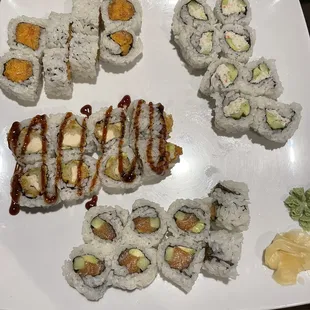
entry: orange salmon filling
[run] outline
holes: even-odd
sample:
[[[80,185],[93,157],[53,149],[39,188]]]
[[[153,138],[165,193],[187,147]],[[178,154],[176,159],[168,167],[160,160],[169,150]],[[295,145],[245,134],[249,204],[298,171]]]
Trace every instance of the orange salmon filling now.
[[[7,79],[17,83],[25,81],[30,78],[33,74],[32,64],[30,61],[15,59],[10,59],[5,65],[5,69],[3,74]]]
[[[158,230],[158,228],[152,227],[151,224],[151,218],[149,217],[138,217],[134,219],[133,220],[135,226],[135,230],[136,230],[140,233],[152,233]]]
[[[85,262],[84,264],[84,268],[79,270],[78,269],[78,274],[82,276],[86,276],[88,275],[95,276],[100,275],[104,268],[104,264],[101,262],[94,264],[89,262]]]
[[[106,222],[98,228],[92,228],[94,234],[101,238],[101,239],[113,241],[116,237],[116,234],[111,224],[110,224]]]
[[[119,31],[112,34],[111,35],[112,40],[117,43],[120,47],[122,52],[121,54],[122,56],[126,56],[129,52],[131,48],[133,41],[133,37],[129,32],[125,31]]]
[[[176,223],[178,227],[184,231],[190,231],[199,221],[199,220],[196,216],[196,215],[191,213],[187,213],[185,216],[185,218],[181,220],[176,219]]]
[[[133,4],[126,0],[112,0],[109,5],[108,7],[108,11],[109,19],[115,21],[127,21],[131,19],[135,13],[135,9],[133,5]]]
[[[33,50],[35,51],[39,48],[39,44],[41,32],[41,30],[40,26],[35,25],[28,23],[19,23],[16,28],[16,42],[19,43],[23,44],[29,47]]]
[[[181,271],[189,267],[193,259],[193,256],[185,251],[177,247],[175,247],[173,251],[173,254],[172,258],[168,263],[171,268]]]
[[[136,273],[140,273],[141,271],[141,270],[137,265],[139,258],[139,257],[134,256],[129,253],[129,250],[125,250],[127,251],[122,252],[120,256],[118,261],[120,266],[125,266],[130,274]]]

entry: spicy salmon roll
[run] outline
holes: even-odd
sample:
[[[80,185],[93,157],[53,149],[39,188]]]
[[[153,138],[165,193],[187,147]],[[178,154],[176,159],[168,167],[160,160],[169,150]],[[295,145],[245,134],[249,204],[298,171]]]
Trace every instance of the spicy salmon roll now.
[[[253,49],[255,42],[255,31],[248,26],[243,26],[236,24],[227,24],[222,27],[221,34],[220,43],[223,55],[227,58],[238,61],[242,63],[246,63],[253,54]]]
[[[16,50],[30,51],[34,53],[37,57],[41,57],[46,45],[47,38],[46,31],[47,24],[47,20],[43,19],[34,18],[25,16],[21,16],[10,20],[8,27],[8,44],[11,49]]]
[[[213,93],[217,92],[222,93],[240,89],[240,87],[243,82],[244,69],[242,64],[236,61],[229,59],[225,58],[221,58],[216,60],[209,65],[200,85],[200,90],[204,95],[208,96]]]
[[[142,8],[141,4],[139,0],[106,0],[102,2],[101,9],[101,14],[103,22],[105,26],[111,29],[115,28],[124,27],[128,29],[132,29],[135,34],[139,34],[141,30],[142,20]]]
[[[170,237],[161,243],[158,248],[157,257],[158,267],[160,272],[163,277],[170,281],[186,293],[190,292],[198,277],[203,263],[204,255],[204,251],[201,243],[199,243],[192,239],[188,238],[180,238]]]
[[[136,60],[138,56],[142,53],[143,47],[141,39],[137,37],[131,28],[126,27],[122,26],[116,27],[112,26],[105,29],[101,36],[100,47],[100,56],[102,61],[116,65],[124,66],[129,64]]]
[[[62,268],[63,275],[70,286],[76,289],[81,294],[85,296],[89,300],[96,301],[102,298],[109,285],[111,274],[111,260],[109,255],[102,246],[91,244],[87,244],[74,248],[71,253],[70,253],[69,260],[66,260]]]
[[[34,53],[17,50],[15,51],[11,51],[3,55],[0,59],[0,86],[3,92],[19,100],[27,101],[31,102],[35,102],[39,97],[42,85],[41,65],[38,59]]]
[[[116,245],[119,240],[123,237],[124,233],[124,228],[127,223],[128,219],[129,213],[128,211],[118,206],[113,207],[107,206],[98,206],[92,208],[86,212],[84,219],[82,231],[83,239],[85,243],[97,242],[104,245],[112,245],[111,250]]]
[[[155,249],[146,247],[142,244],[132,239],[130,242],[125,241],[119,243],[114,253],[112,260],[112,265],[113,273],[111,281],[113,287],[120,288],[126,290],[142,289],[150,285],[155,279],[157,275],[157,268],[156,251]]]
[[[49,48],[68,48],[71,37],[71,14],[67,14],[61,13],[51,12],[48,19],[47,24],[46,30],[47,34],[47,40],[46,47]]]
[[[71,66],[69,60],[68,50],[65,48],[55,48],[51,49],[46,49],[44,53],[43,61],[44,79],[45,83],[44,84],[45,92],[48,98],[65,99],[69,99],[72,97],[73,87],[71,70]]]
[[[220,23],[225,24],[230,24],[235,23],[243,25],[248,25],[251,21],[251,9],[250,4],[248,0],[217,0],[214,11],[216,17],[219,21]]]
[[[216,101],[215,116],[215,127],[220,130],[227,133],[243,133],[248,131],[253,123],[256,111],[257,111],[256,102],[255,98],[247,95],[240,92],[229,92],[229,93],[221,95],[218,93],[211,95]]]
[[[252,125],[252,129],[265,138],[271,141],[278,143],[286,143],[294,134],[297,129],[298,129],[301,117],[302,106],[298,103],[284,104],[273,100],[266,97],[257,97],[256,100],[257,101],[258,109],[255,115],[253,124]]]
[[[168,225],[168,229],[174,237],[189,237],[196,241],[195,242],[203,240],[207,238],[209,233],[210,227],[210,210],[211,200],[209,206],[204,200],[203,204],[200,200],[188,200],[178,199],[169,206],[167,213]]]
[[[144,199],[139,199],[134,202],[132,208],[132,212],[130,216],[127,224],[124,231],[124,237],[133,240],[139,240],[147,245],[152,247],[157,246],[164,237],[167,230],[167,216],[165,210],[155,203]]]
[[[172,30],[174,35],[177,36],[187,29],[190,28],[196,28],[199,26],[208,24],[212,25],[216,23],[216,20],[212,11],[211,7],[203,0],[179,0],[175,6],[173,19]]]

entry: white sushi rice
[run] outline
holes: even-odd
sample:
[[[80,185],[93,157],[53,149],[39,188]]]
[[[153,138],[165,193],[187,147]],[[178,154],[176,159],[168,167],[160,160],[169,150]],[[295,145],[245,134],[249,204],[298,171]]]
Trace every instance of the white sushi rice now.
[[[218,26],[211,25],[207,24],[203,24],[194,29],[189,28],[182,32],[177,36],[175,38],[176,43],[179,45],[182,55],[185,61],[188,65],[194,69],[202,69],[207,68],[209,64],[217,59],[218,55],[221,51],[221,47],[219,41],[221,37],[221,34]],[[211,33],[212,36],[212,40],[210,43],[203,38]]]
[[[229,278],[234,279],[238,276],[237,269],[237,265],[240,259],[243,239],[243,235],[240,233],[229,232],[224,230],[217,231],[212,231],[208,240],[207,241],[208,246],[211,250],[208,256],[206,255],[203,266],[202,268],[208,273],[214,276],[224,278]]]
[[[101,34],[100,47],[100,56],[102,61],[113,64],[114,65],[125,66],[131,63],[136,60],[139,55],[142,54],[143,48],[142,40],[138,37],[136,35],[132,29],[128,27],[120,26],[116,27],[112,26],[105,29],[105,31]],[[125,31],[131,34],[133,39],[133,42],[129,52],[127,55],[123,56],[120,54],[122,53],[120,45],[112,40],[111,35],[120,31]]]
[[[98,65],[99,43],[99,37],[95,35],[85,35],[78,33],[74,33],[70,42],[69,59],[71,65],[73,81],[76,82],[92,82],[97,79],[97,74],[99,69]]]
[[[131,18],[127,21],[116,20],[116,21],[111,20],[109,16],[109,5],[114,1],[112,0],[103,0],[101,6],[101,15],[105,28],[114,29],[123,28],[132,29],[132,30],[135,34],[139,34],[141,30],[142,22],[142,9],[141,2],[138,0],[128,0],[134,7],[135,12],[132,18]]]
[[[0,59],[0,86],[3,91],[9,95],[19,100],[27,101],[31,102],[35,102],[39,97],[42,85],[41,65],[35,53],[29,51],[21,50],[15,50],[5,53]],[[32,76],[28,79],[24,81],[19,83],[11,81],[4,75],[5,69],[5,64],[12,59],[16,59],[23,60],[31,62],[32,66]]]
[[[198,199],[194,200],[185,199],[178,199],[172,203],[169,207],[167,213],[168,229],[174,237],[190,237],[194,242],[198,242],[204,240],[208,237],[210,228],[210,208],[212,201],[211,199],[202,201]],[[189,232],[191,231],[185,231],[179,228],[176,223],[175,214],[179,211],[189,214],[194,214],[198,218],[200,222],[204,223],[205,225],[204,229],[199,233]]]
[[[68,49],[70,38],[70,30],[71,14],[67,14],[61,13],[51,12],[48,19],[47,24],[46,30],[47,34],[47,42],[46,47],[49,48],[64,48]]]
[[[207,70],[201,82],[200,86],[200,90],[203,94],[207,96],[213,93],[217,92],[221,93],[228,92],[241,89],[240,86],[243,80],[244,69],[243,64],[240,63],[231,59],[223,58],[219,58],[221,59],[216,60],[209,65]],[[237,76],[233,82],[229,82],[228,69],[225,64],[229,64],[235,67],[237,71]]]
[[[246,7],[246,8],[244,12],[240,12],[240,10],[238,7],[238,1],[240,0],[229,0],[229,1],[228,5],[224,8],[226,10],[224,11],[223,12],[222,5],[223,0],[217,0],[216,5],[215,3],[214,13],[219,22],[223,24],[231,24],[235,23],[243,25],[247,25],[250,24],[252,18],[250,2],[247,0],[243,0],[241,1],[245,3]]]
[[[219,93],[215,93],[211,95],[216,101],[215,116],[215,127],[220,130],[229,134],[234,133],[244,133],[250,130],[250,128],[253,123],[256,111],[257,111],[256,102],[254,98],[250,96],[240,93],[242,92],[229,92],[229,93],[221,95]],[[235,119],[230,116],[225,115],[225,107],[229,106],[230,103],[236,100],[241,100],[243,99],[247,100],[250,106],[250,112],[248,116],[243,116],[239,119]]]
[[[298,103],[284,104],[273,100],[266,97],[257,97],[256,100],[258,108],[254,118],[254,121],[252,125],[252,129],[265,138],[271,141],[279,143],[286,143],[294,134],[297,129],[298,129],[301,117],[302,106]],[[280,116],[289,120],[289,122],[284,129],[278,129],[274,130],[268,125],[266,117],[266,110],[273,110],[277,112]]]
[[[11,49],[15,50],[19,50],[31,52],[35,53],[36,56],[40,58],[42,55],[46,45],[47,39],[46,29],[47,25],[47,20],[45,19],[41,19],[32,17],[28,17],[23,15],[23,16],[18,17],[10,20],[9,24],[8,25],[8,44]],[[19,23],[27,23],[35,25],[40,27],[41,29],[39,44],[39,48],[35,51],[29,47],[23,44],[16,42],[16,29]]]
[[[159,244],[157,255],[158,268],[160,272],[163,277],[170,281],[186,293],[189,293],[195,283],[197,279],[203,263],[204,253],[202,246],[202,244],[197,242],[190,238],[180,238],[170,237]],[[165,259],[165,253],[168,246],[174,247],[175,246],[181,246],[193,249],[196,251],[193,259],[189,267],[181,271],[171,268],[167,261]]]
[[[252,55],[253,53],[253,48],[255,44],[256,37],[255,34],[255,30],[248,26],[243,26],[236,24],[227,24],[222,27],[221,34],[220,43],[222,51],[223,56],[230,59],[238,61],[242,63],[246,63]],[[234,51],[228,44],[225,38],[225,34],[226,32],[230,33],[231,32],[237,35],[242,37],[247,41],[249,45],[249,49],[248,50],[243,52],[241,51]]]
[[[73,249],[69,256],[70,260],[66,260],[62,268],[63,274],[65,278],[69,285],[76,289],[80,294],[84,295],[87,299],[92,301],[96,301],[102,298],[109,285],[110,279],[112,274],[111,269],[111,259],[109,255],[106,251],[101,245],[97,244],[85,244],[87,245],[82,245]],[[90,276],[90,275],[82,277],[73,269],[73,261],[76,257],[85,255],[92,255],[94,256],[105,264],[105,268],[101,274],[97,276]]]
[[[144,243],[148,246],[154,247],[158,245],[164,237],[167,231],[167,215],[164,209],[157,204],[148,200],[143,199],[139,199],[134,202],[132,209],[132,212],[130,216],[127,224],[124,230],[124,238],[131,240],[139,240]],[[159,218],[160,222],[160,227],[155,232],[151,233],[140,233],[135,230],[135,226],[133,220],[138,217],[144,217]]]
[[[136,289],[142,289],[150,285],[155,279],[157,275],[157,262],[156,251],[155,249],[146,247],[145,245],[137,240],[133,239],[129,241],[128,239],[122,241],[116,246],[114,256],[113,254],[112,263],[113,275],[111,281],[113,287],[119,288],[130,291]],[[119,258],[123,251],[131,249],[137,249],[141,251],[150,262],[150,264],[147,269],[140,273],[134,273],[130,274],[125,266],[121,266],[118,261]]]
[[[277,71],[275,63],[276,61],[272,59],[266,59],[262,57],[258,60],[251,62],[246,65],[245,73],[243,77],[243,81],[240,86],[243,92],[250,95],[255,96],[264,96],[268,97],[272,99],[276,99],[282,95],[283,91],[283,87],[279,77]],[[266,64],[270,71],[269,75],[264,79],[257,83],[253,81],[253,70],[262,64]]]
[[[212,25],[216,23],[216,19],[215,18],[212,10],[210,6],[205,2],[207,1],[199,0],[194,1],[188,0],[180,0],[176,3],[174,11],[172,29],[173,33],[176,37],[188,28],[196,28],[201,25],[205,25],[208,24]],[[203,7],[206,18],[205,20],[194,18],[189,12],[187,4],[191,2],[195,2]]]
[[[125,224],[127,224],[129,213],[128,211],[118,206],[113,207],[109,206],[98,206],[92,208],[86,212],[83,223],[82,232],[83,239],[85,243],[90,243],[95,241],[101,244],[110,245],[114,247],[117,242],[123,237]],[[91,225],[92,220],[98,216],[111,225],[116,233],[116,237],[113,241],[105,240],[94,234]]]
[[[45,92],[48,98],[67,99],[71,99],[73,90],[73,85],[71,77],[71,71],[68,54],[68,50],[65,48],[54,48],[52,49],[46,49],[44,52],[43,63],[45,87]]]

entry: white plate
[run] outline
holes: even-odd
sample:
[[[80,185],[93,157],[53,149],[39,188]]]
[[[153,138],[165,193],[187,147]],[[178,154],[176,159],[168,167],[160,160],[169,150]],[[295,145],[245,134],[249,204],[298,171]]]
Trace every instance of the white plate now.
[[[277,233],[296,227],[282,203],[289,190],[296,185],[309,187],[310,157],[309,135],[310,109],[309,99],[310,43],[301,9],[298,0],[252,0],[253,16],[252,27],[257,30],[257,43],[254,49],[255,57],[263,56],[277,59],[278,70],[285,89],[281,100],[288,102],[295,100],[303,105],[302,121],[299,129],[291,140],[283,148],[271,149],[272,145],[268,144],[267,149],[261,144],[262,140],[253,135],[255,144],[246,135],[239,139],[217,136],[211,126],[211,111],[207,102],[197,96],[201,76],[190,75],[170,42],[170,28],[173,10],[176,0],[144,0],[142,39],[145,45],[143,59],[130,71],[118,74],[111,66],[108,72],[101,70],[96,85],[75,85],[73,99],[69,101],[58,101],[48,100],[43,93],[36,107],[22,107],[0,94],[1,111],[0,116],[1,139],[0,144],[0,265],[0,308],[9,310],[32,309],[114,309],[193,309],[263,309],[310,302],[310,276],[305,273],[301,275],[298,285],[282,288],[271,279],[272,271],[262,266],[262,252]],[[168,178],[159,184],[142,187],[133,194],[112,196],[101,193],[99,199],[100,204],[118,204],[129,209],[134,200],[142,197],[158,202],[166,208],[177,198],[193,198],[205,196],[219,179],[231,179],[246,182],[249,186],[252,218],[249,230],[244,233],[245,239],[237,280],[225,283],[200,276],[191,292],[186,295],[159,277],[149,288],[131,293],[110,289],[99,303],[91,303],[67,285],[61,273],[61,266],[73,247],[82,243],[81,232],[82,221],[85,211],[84,204],[45,214],[26,214],[22,212],[16,217],[10,216],[8,212],[10,201],[10,179],[14,165],[14,160],[6,144],[6,134],[13,121],[28,118],[38,113],[62,112],[71,110],[77,113],[84,104],[91,104],[95,110],[111,104],[116,105],[124,94],[130,94],[132,98],[143,98],[164,104],[168,112],[173,114],[175,122],[172,140],[184,147],[184,154]],[[47,17],[50,11],[70,12],[71,1],[59,0],[48,1],[36,0],[2,0],[0,7],[0,54],[8,50],[6,32],[7,25],[10,19],[21,14],[38,17]]]

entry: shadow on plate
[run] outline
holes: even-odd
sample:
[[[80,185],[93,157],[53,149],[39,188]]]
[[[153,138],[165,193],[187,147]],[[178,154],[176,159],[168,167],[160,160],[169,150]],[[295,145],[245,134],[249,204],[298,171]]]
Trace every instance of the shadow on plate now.
[[[207,271],[201,270],[201,274],[206,278],[212,279],[218,281],[222,282],[223,284],[227,284],[231,281],[230,280],[226,278],[222,278],[211,275],[206,272]]]

